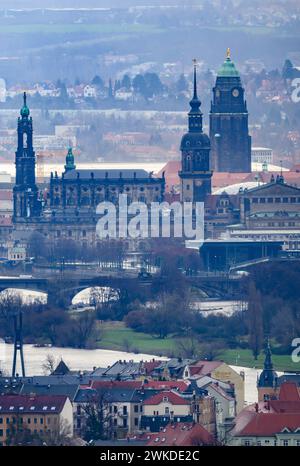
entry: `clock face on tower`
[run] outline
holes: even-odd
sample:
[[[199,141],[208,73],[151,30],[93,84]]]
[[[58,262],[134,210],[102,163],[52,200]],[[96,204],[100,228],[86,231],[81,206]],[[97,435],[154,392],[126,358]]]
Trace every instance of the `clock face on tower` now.
[[[233,97],[238,97],[239,95],[239,90],[237,89],[233,89],[232,93]]]

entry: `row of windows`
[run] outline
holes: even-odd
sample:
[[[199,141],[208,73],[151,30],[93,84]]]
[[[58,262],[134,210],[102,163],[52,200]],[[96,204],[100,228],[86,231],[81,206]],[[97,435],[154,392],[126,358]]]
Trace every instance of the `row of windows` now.
[[[278,443],[277,440],[272,441],[268,440],[263,441],[263,442],[259,440],[255,443],[254,441],[253,443],[249,440],[245,440],[244,443],[245,446],[255,445],[259,446],[266,445],[270,445],[277,446]],[[300,440],[296,440],[296,441],[295,445],[290,439],[285,439],[281,441],[281,445],[284,446],[288,446],[293,445],[300,446]]]
[[[115,187],[107,188],[102,188],[100,187],[96,189],[97,192],[101,192],[105,190],[105,189],[114,192],[119,190],[120,189]],[[147,190],[151,190],[155,189],[155,191],[159,191],[161,189],[158,187],[154,188],[150,186],[146,188]],[[75,190],[75,188],[71,187],[66,191],[70,192],[74,192]],[[86,192],[85,193],[89,191],[89,188],[85,187],[83,189],[82,187],[82,192]],[[125,187],[127,188],[123,189],[127,192],[135,188],[133,188]],[[145,188],[144,187],[140,187],[139,189],[141,192],[145,191]],[[59,188],[57,186],[54,190],[55,192],[59,192]]]
[[[264,198],[266,197],[261,197],[259,198],[255,197],[253,198],[252,199],[252,203],[297,203],[295,202],[300,203],[300,197],[296,198],[296,197],[272,197]]]
[[[293,221],[287,222],[282,221],[276,222],[256,222],[255,220],[255,226],[258,227],[266,227],[264,226],[273,227],[293,227],[298,226],[298,223],[294,222]]]
[[[103,198],[96,197],[94,201],[95,205],[98,204],[104,200],[110,201],[113,202],[117,201],[117,197],[114,197],[110,196],[106,198],[102,197]],[[81,198],[80,203],[81,206],[89,206],[93,204],[93,203],[90,197],[86,196]],[[69,206],[73,206],[77,205],[77,201],[78,200],[73,197],[68,197],[66,200],[66,204]],[[54,196],[54,205],[59,206],[61,202],[61,201],[60,197],[56,196],[55,198]],[[147,201],[147,197],[145,196],[138,196],[137,201],[141,202],[145,202]],[[155,196],[153,199],[154,202],[160,202],[160,196]],[[132,202],[132,199],[128,199],[129,202]]]
[[[18,420],[19,423],[22,424],[25,422],[28,424],[31,424],[33,420],[34,425],[38,423],[38,418],[27,418],[20,417]],[[13,417],[14,418],[6,418],[0,417],[0,424],[2,425],[6,419],[6,424],[11,424],[9,423],[16,424],[17,420],[17,418]],[[44,418],[40,417],[39,422],[42,426],[44,423]],[[51,422],[51,418],[50,418],[47,419],[49,425]],[[55,418],[53,418],[55,424],[57,421],[57,419]]]
[[[2,429],[0,429],[0,438],[4,437],[4,431],[6,434],[6,436],[9,436],[11,431],[9,430],[11,429],[6,429],[5,431]],[[39,434],[37,433],[44,434],[45,431],[41,430],[34,429],[34,434]],[[22,433],[23,431],[23,429],[18,429],[18,432]],[[46,431],[49,433],[52,431],[49,429]],[[0,443],[1,445],[1,441]]]

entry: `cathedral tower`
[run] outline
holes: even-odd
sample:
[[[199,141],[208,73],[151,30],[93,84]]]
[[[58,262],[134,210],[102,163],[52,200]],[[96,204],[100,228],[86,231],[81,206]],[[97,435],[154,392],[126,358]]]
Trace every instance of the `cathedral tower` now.
[[[179,176],[181,180],[181,202],[204,202],[207,195],[211,193],[211,182],[212,172],[210,169],[210,141],[208,136],[203,133],[202,121],[203,117],[201,110],[200,111],[201,103],[197,94],[197,87],[196,60],[194,60],[194,86],[193,97],[190,103],[191,110],[188,115],[188,132],[182,137],[180,149],[182,154],[181,169]]]
[[[38,201],[38,189],[35,180],[35,153],[33,149],[33,136],[32,119],[26,100],[26,93],[24,92],[23,100],[24,100],[18,120],[18,146],[15,154],[16,176],[15,186],[13,190],[14,204],[14,221],[17,221],[21,219],[31,218],[40,214],[40,204]]]
[[[248,132],[248,114],[246,101],[244,97],[244,90],[242,86],[240,75],[231,59],[229,48],[227,51],[227,58],[218,72],[215,86],[213,89],[213,99],[211,104],[210,121],[210,131],[212,167],[216,172],[251,172],[251,138]]]

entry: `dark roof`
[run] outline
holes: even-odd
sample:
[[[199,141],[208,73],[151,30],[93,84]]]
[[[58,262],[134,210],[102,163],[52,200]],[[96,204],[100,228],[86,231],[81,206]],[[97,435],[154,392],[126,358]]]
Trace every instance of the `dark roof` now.
[[[93,170],[81,169],[71,170],[64,174],[64,179],[70,180],[77,179],[79,174],[80,179],[90,179],[93,177],[96,179],[101,179],[120,180],[120,178],[127,180],[137,179],[141,180],[148,179],[152,176],[146,171],[141,169],[134,170],[130,169],[113,169],[103,170],[99,169]]]
[[[52,375],[65,375],[69,373],[70,371],[70,370],[63,360],[61,360],[53,372]]]
[[[56,414],[61,412],[68,398],[65,396],[46,396],[16,395],[0,395],[0,414],[3,413],[49,413]]]
[[[67,384],[57,385],[59,384],[51,385],[25,384],[24,384],[20,393],[23,394],[30,394],[47,396],[51,395],[59,395],[66,396],[72,401],[73,401],[78,390],[79,385],[71,385]]]

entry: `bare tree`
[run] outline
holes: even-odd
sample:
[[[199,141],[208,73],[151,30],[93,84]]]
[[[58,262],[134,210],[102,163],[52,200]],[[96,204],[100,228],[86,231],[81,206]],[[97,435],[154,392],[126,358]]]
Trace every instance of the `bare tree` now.
[[[112,416],[110,412],[108,398],[108,392],[105,390],[98,390],[96,394],[91,395],[87,402],[83,405],[83,409],[85,414],[85,430],[84,437],[86,441],[95,440],[107,440],[111,438],[113,434],[112,421]]]
[[[47,374],[51,374],[53,373],[55,369],[57,364],[54,356],[50,354],[48,354],[45,360],[42,365],[43,372],[47,375]]]

